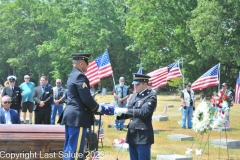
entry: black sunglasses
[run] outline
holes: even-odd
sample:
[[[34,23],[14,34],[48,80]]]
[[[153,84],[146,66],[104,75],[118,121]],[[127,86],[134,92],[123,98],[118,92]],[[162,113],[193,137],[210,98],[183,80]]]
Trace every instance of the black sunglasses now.
[[[61,84],[61,82],[56,82],[57,84]]]
[[[30,79],[28,78],[23,78],[26,79]]]
[[[9,101],[5,101],[2,103],[7,104],[11,104],[13,102]]]

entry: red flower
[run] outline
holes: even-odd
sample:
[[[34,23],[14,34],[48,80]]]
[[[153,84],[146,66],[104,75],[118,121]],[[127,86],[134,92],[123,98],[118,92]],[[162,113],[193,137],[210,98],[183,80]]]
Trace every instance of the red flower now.
[[[221,99],[219,99],[219,103],[222,103],[224,101]]]
[[[222,114],[225,114],[224,110],[222,110]]]
[[[228,99],[228,95],[224,94],[223,98],[224,96],[224,99]]]
[[[220,94],[223,95],[225,93],[222,91],[220,91]]]

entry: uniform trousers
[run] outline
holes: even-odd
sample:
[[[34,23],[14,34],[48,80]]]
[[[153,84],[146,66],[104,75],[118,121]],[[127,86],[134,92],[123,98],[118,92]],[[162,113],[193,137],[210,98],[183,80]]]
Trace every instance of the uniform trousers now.
[[[129,144],[129,150],[130,156],[130,160],[151,160],[151,145],[143,145],[133,144]]]
[[[83,158],[84,147],[85,141],[86,136],[87,128],[79,127],[67,126],[66,124],[65,129],[65,136],[64,151],[64,155],[63,160],[82,160]]]

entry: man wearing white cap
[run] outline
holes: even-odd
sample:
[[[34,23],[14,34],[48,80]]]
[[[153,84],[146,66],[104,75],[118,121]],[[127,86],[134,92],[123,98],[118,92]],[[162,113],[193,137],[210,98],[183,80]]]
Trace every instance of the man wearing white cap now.
[[[12,109],[13,109],[17,110],[19,115],[20,115],[21,109],[21,102],[22,98],[21,93],[21,89],[17,86],[15,86],[15,82],[17,79],[15,76],[11,75],[12,76],[8,76],[7,79],[9,82],[9,86],[5,87],[2,92],[2,97],[6,95],[10,96],[12,101],[12,103],[10,107]]]

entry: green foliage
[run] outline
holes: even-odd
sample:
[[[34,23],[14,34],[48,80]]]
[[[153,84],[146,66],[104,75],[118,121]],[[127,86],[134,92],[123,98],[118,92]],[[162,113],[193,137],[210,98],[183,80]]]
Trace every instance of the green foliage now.
[[[234,86],[238,71],[240,70],[239,54],[240,42],[240,14],[239,12],[240,0],[222,0],[218,1],[198,0],[188,0],[182,1],[176,0],[166,1],[110,0],[77,0],[48,0],[44,1],[38,0],[2,0],[0,3],[0,69],[1,82],[3,82],[9,74],[14,74],[18,77],[22,77],[26,74],[29,74],[34,82],[38,82],[38,77],[42,75],[48,75],[51,83],[57,78],[61,78],[65,84],[72,67],[71,54],[78,52],[86,52],[92,54],[90,61],[103,54],[106,49],[108,50],[116,84],[120,76],[124,76],[128,85],[130,85],[132,80],[132,73],[137,72],[140,63],[142,63],[143,73],[148,73],[159,68],[167,66],[182,57],[184,61],[183,69],[185,80],[194,81],[210,68],[220,62],[221,64],[221,83],[226,80],[230,85]],[[100,83],[101,87],[112,88],[113,84],[112,77],[104,78]],[[168,83],[170,87],[174,87],[181,86],[181,79],[177,79]]]

